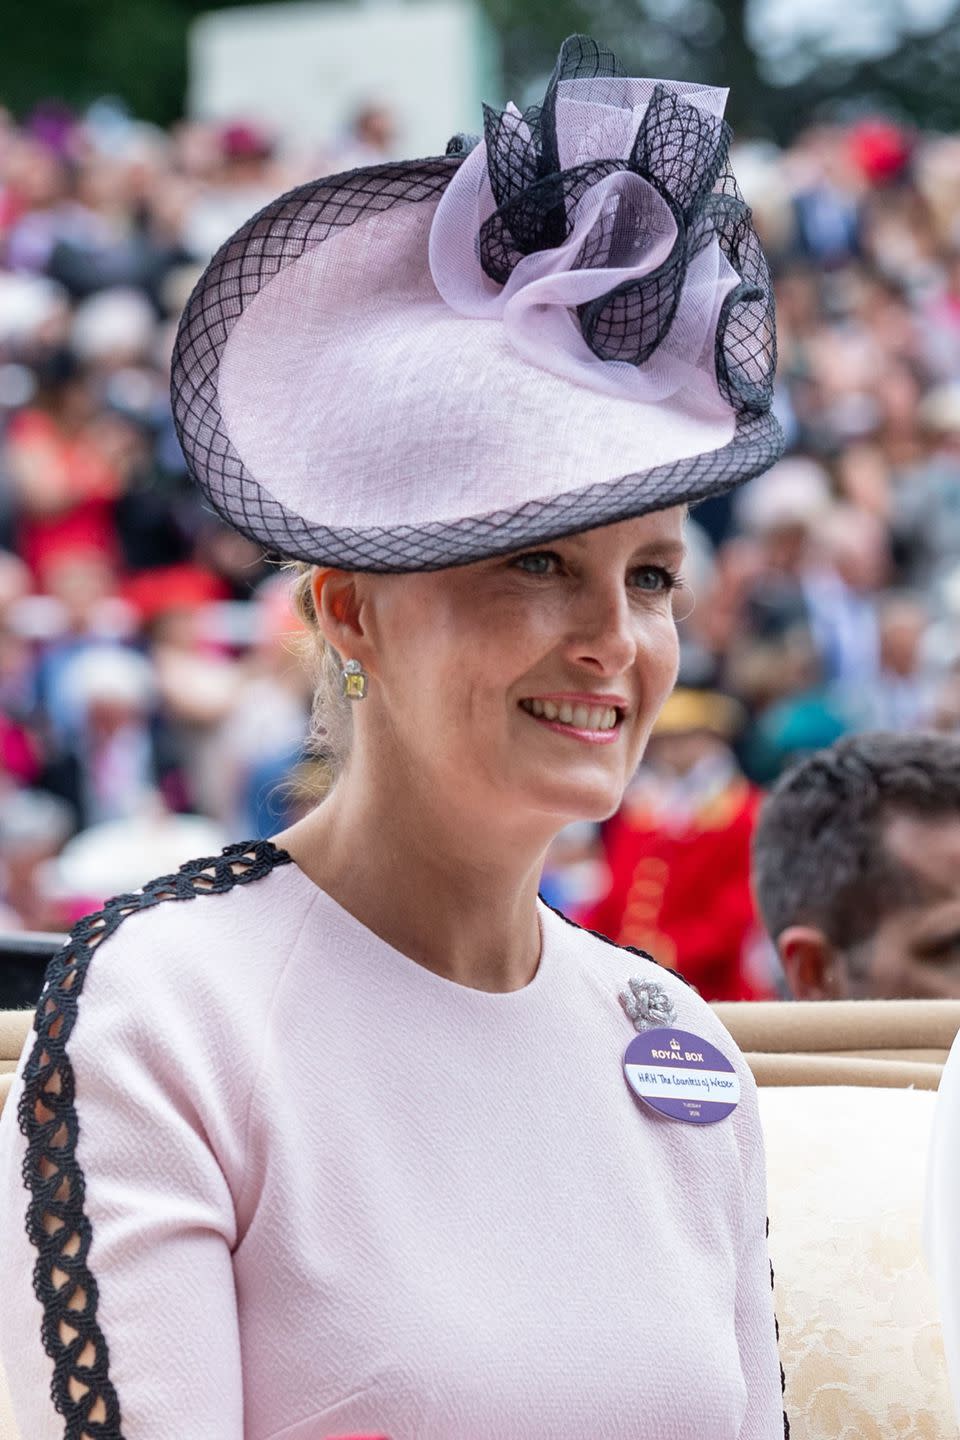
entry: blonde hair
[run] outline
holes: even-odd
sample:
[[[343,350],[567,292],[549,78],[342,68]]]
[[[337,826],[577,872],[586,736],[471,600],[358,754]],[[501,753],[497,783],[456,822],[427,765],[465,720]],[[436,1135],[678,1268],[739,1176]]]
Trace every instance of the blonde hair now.
[[[294,576],[292,598],[295,611],[305,626],[304,657],[314,687],[309,730],[305,747],[308,758],[316,763],[311,771],[321,777],[319,785],[311,781],[311,791],[323,790],[319,798],[330,790],[343,768],[351,748],[353,725],[351,702],[343,694],[341,676],[343,661],[338,651],[325,638],[320,631],[312,593],[312,582],[317,566],[304,562],[291,562],[288,568]]]

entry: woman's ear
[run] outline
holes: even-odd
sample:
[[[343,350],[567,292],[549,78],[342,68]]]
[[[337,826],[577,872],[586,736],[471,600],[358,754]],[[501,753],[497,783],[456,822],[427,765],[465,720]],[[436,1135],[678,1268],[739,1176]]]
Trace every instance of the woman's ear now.
[[[311,582],[311,594],[319,628],[324,638],[340,652],[352,656],[356,655],[358,646],[365,639],[356,576],[353,572],[325,567],[316,567]]]

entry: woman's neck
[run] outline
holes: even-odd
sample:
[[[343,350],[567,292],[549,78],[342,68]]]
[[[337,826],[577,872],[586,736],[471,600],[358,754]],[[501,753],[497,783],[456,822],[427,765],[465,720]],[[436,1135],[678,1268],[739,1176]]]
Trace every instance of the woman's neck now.
[[[474,817],[457,793],[427,793],[427,786],[409,786],[409,777],[395,775],[381,784],[369,784],[349,767],[326,800],[302,820],[275,838],[308,877],[379,937],[431,971],[470,988],[498,992],[520,989],[532,979],[539,961],[540,939],[536,900],[544,853],[557,826],[540,824],[521,834],[504,823],[504,817]]]

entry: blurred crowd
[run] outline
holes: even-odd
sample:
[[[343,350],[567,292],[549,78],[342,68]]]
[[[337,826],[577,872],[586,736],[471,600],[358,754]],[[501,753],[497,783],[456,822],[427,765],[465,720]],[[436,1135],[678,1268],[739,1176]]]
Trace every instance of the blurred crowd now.
[[[252,123],[183,123],[163,132],[104,99],[80,115],[50,103],[17,121],[0,111],[0,928],[59,929],[105,897],[226,842],[275,832],[308,800],[309,766],[302,753],[311,686],[297,647],[287,576],[213,517],[189,482],[169,416],[168,367],[177,318],[199,273],[220,242],[267,199],[312,176],[392,156],[398,140],[388,111],[371,104],[323,151],[295,148]],[[733,162],[776,274],[780,359],[775,407],[788,438],[788,457],[738,493],[700,506],[691,522],[680,684],[620,814],[603,832],[573,826],[556,845],[546,881],[548,898],[626,943],[640,944],[691,973],[709,997],[776,994],[781,983],[759,933],[749,889],[749,843],[760,795],[794,760],[853,731],[960,730],[960,137],[910,133],[880,120],[807,128],[786,151],[763,142],[739,144]]]

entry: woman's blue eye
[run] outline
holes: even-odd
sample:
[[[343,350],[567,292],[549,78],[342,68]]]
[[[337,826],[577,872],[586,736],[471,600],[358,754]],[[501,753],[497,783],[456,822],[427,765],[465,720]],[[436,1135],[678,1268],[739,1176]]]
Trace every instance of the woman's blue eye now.
[[[679,576],[664,567],[658,566],[642,566],[633,572],[633,577],[636,588],[651,592],[672,590],[679,584]]]
[[[552,566],[558,558],[550,552],[529,552],[516,557],[512,563],[518,568],[520,568],[528,573],[536,575],[544,575],[550,573]]]
[[[662,566],[652,565],[638,567],[630,573],[629,582],[633,588],[649,593],[665,593],[674,589],[681,583],[679,575]],[[532,575],[543,576],[555,574],[562,565],[562,559],[556,552],[539,551],[520,554],[509,561],[512,566]]]

